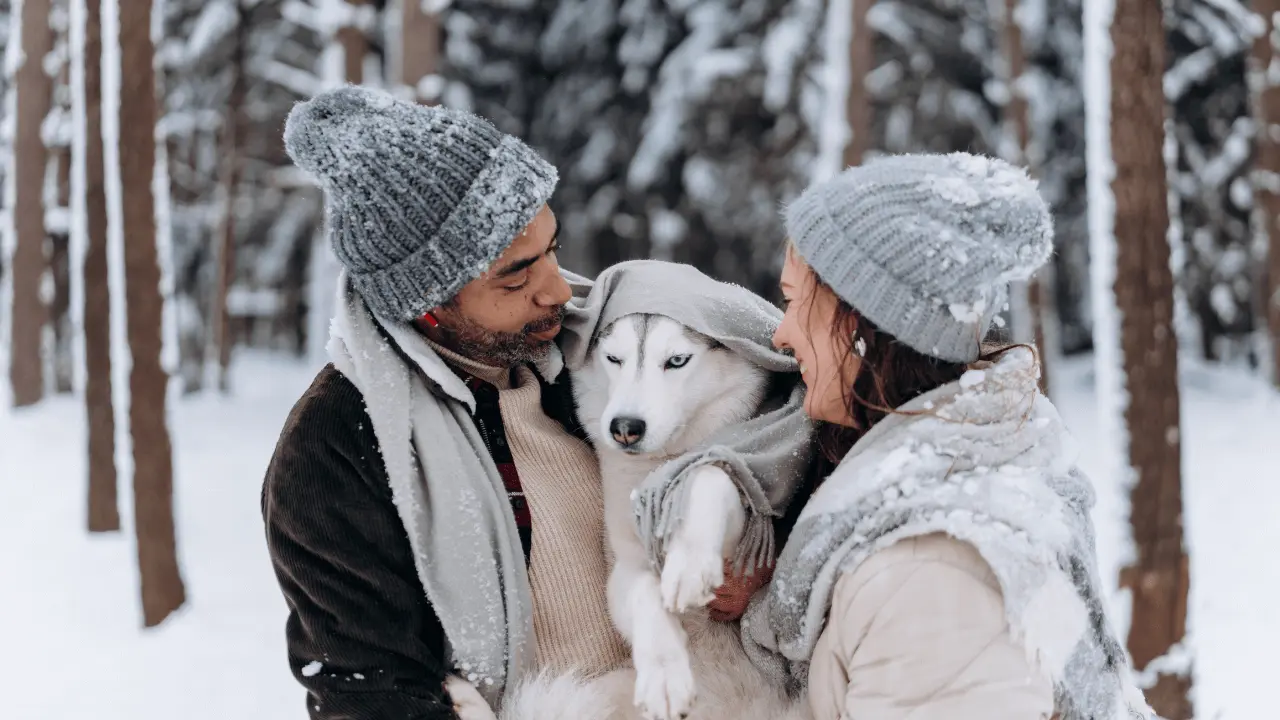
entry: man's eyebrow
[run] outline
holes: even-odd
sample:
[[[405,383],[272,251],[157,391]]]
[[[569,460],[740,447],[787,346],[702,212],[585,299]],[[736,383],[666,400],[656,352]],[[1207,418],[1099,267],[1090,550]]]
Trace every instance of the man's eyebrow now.
[[[557,244],[560,231],[560,225],[557,219],[555,231],[546,251],[537,256],[520,259],[512,262],[496,271],[493,276],[496,280],[510,277],[529,268],[539,260],[552,248]]]

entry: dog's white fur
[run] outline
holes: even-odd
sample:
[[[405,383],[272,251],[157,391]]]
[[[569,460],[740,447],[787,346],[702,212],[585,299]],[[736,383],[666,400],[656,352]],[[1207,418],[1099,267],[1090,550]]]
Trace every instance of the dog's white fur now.
[[[593,679],[541,676],[522,683],[502,712],[503,720],[616,720],[693,718],[699,720],[801,720],[808,717],[807,702],[791,702],[759,673],[743,651],[736,624],[711,622],[705,608],[723,579],[723,560],[734,552],[747,518],[735,485],[721,468],[705,465],[692,477],[686,518],[670,541],[661,574],[654,571],[636,533],[630,496],[650,472],[663,463],[703,444],[719,429],[751,418],[766,391],[767,373],[748,361],[665,317],[636,315],[622,318],[600,334],[584,367],[573,375],[579,418],[597,448],[604,486],[606,532],[615,560],[608,586],[609,609],[615,624],[632,649],[633,667]],[[450,689],[464,720],[493,718],[481,698],[453,685]],[[643,438],[625,447],[611,425],[620,417],[644,421]]]

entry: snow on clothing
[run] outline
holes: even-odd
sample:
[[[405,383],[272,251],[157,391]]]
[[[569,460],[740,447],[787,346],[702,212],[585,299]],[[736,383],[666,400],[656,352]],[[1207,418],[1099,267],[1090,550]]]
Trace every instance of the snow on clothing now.
[[[385,91],[353,85],[326,91],[294,107],[287,120],[284,135],[285,148],[297,166],[315,177],[324,190],[330,239],[336,255],[375,315],[392,321],[410,321],[453,298],[460,289],[488,269],[550,199],[558,181],[558,170],[522,141],[498,130],[490,121],[466,111],[405,101]]]
[[[782,316],[778,308],[740,286],[714,280],[690,265],[651,260],[622,262],[603,271],[586,297],[570,306],[560,343],[569,367],[581,367],[597,334],[628,314],[664,315],[721,344],[773,374],[773,385],[758,417],[715,435],[700,451],[676,458],[662,465],[646,479],[633,498],[640,537],[655,564],[661,564],[666,544],[684,517],[689,479],[698,468],[711,463],[724,467],[739,488],[749,514],[737,555],[737,566],[752,569],[773,558],[775,522],[784,515],[813,460],[813,425],[803,413],[804,390],[795,359],[774,349],[771,338]]]
[[[743,620],[744,645],[763,671],[796,687],[811,676],[829,685],[836,671],[811,666],[832,661],[830,655],[814,655],[821,648],[834,653],[848,673],[844,702],[850,717],[859,717],[859,709],[897,707],[896,714],[871,714],[879,718],[989,717],[988,712],[971,713],[963,697],[968,691],[938,669],[957,659],[916,628],[921,616],[891,611],[892,601],[867,598],[845,607],[846,615],[827,621],[835,599],[844,604],[859,586],[895,578],[869,575],[866,569],[881,564],[900,574],[913,560],[901,545],[939,533],[971,545],[995,577],[1011,641],[1018,642],[1033,670],[1054,684],[1056,709],[1064,720],[1116,720],[1148,717],[1150,711],[1133,682],[1125,653],[1109,622],[1100,592],[1090,514],[1092,487],[1078,469],[1070,438],[1052,404],[1038,392],[1036,363],[1029,350],[1013,349],[994,362],[907,403],[864,435],[806,504],[776,565],[771,588],[756,597]],[[932,563],[931,578],[911,590],[938,594],[961,593],[971,596],[959,606],[975,611],[947,632],[973,631],[990,618],[991,599],[977,600],[973,579],[982,573],[973,560]],[[976,679],[1010,683],[1011,668],[978,664]],[[817,688],[816,709],[839,712],[828,688]],[[1005,688],[1012,703],[1029,701],[1011,683]],[[959,557],[964,549],[953,544],[935,551]],[[890,610],[870,628],[867,613]],[[891,666],[902,670],[901,676],[875,673]],[[921,688],[921,675],[938,680],[933,687]],[[985,711],[1003,701],[989,694]],[[1002,694],[989,685],[979,692]]]
[[[456,652],[417,572],[417,547],[409,541],[382,450],[385,440],[376,432],[367,398],[349,377],[330,365],[320,372],[311,388],[296,404],[284,428],[264,481],[262,503],[270,556],[290,610],[287,639],[291,668],[308,693],[307,709],[315,720],[378,720],[389,717],[455,718],[441,687],[446,674],[454,672]],[[484,442],[506,437],[498,407],[490,415],[479,405],[472,423],[460,421],[468,407],[462,401],[450,401],[441,384],[427,378],[424,383],[450,417],[459,418],[456,429],[478,464],[486,464]],[[566,373],[559,382],[542,386],[541,409],[571,436],[580,436]],[[412,361],[390,338],[382,337],[358,348],[363,356],[395,358],[407,368]],[[457,392],[457,377],[436,366],[432,374]],[[457,446],[455,442],[428,442],[435,456]],[[484,440],[479,440],[476,426],[493,423]],[[501,382],[476,364],[466,368]],[[500,544],[491,538],[489,551],[496,554]],[[494,503],[504,501],[505,482]],[[390,375],[402,375],[404,369],[392,366]],[[512,573],[522,574],[521,562]]]
[[[417,574],[445,633],[453,664],[497,708],[510,681],[539,666],[540,661],[556,668],[577,667],[590,674],[611,670],[626,659],[626,651],[607,614],[603,524],[602,502],[598,469],[589,446],[542,413],[538,377],[527,368],[513,388],[499,392],[504,428],[535,522],[528,572],[505,485],[473,422],[474,395],[412,326],[377,322],[344,273],[341,300],[329,348],[335,367],[360,390],[379,443],[395,505],[414,552]],[[559,379],[564,367],[558,351],[541,361],[537,376]]]
[[[1025,170],[1006,162],[966,153],[887,155],[848,169],[831,180],[810,187],[785,209],[786,230],[797,251],[837,295],[890,335],[923,354],[957,362],[971,362],[978,358],[980,342],[995,315],[1004,307],[1009,281],[1027,279],[1052,253],[1053,226],[1050,210]]]
[[[941,533],[905,539],[871,555],[856,570],[842,574],[835,586],[827,624],[815,647],[809,674],[809,702],[815,720],[840,720],[844,718],[875,718],[879,720],[1045,720],[1054,715],[1054,686],[1029,658],[1023,644],[1011,637],[997,577],[973,546]]]
[[[414,557],[395,507],[375,435],[358,389],[332,366],[326,366],[294,407],[283,429],[264,481],[262,507],[268,551],[289,611],[286,629],[288,660],[294,675],[307,692],[306,707],[311,720],[379,720],[409,717],[440,720],[455,718],[449,699],[442,696],[442,682],[451,669],[443,627],[425,598],[414,568]]]

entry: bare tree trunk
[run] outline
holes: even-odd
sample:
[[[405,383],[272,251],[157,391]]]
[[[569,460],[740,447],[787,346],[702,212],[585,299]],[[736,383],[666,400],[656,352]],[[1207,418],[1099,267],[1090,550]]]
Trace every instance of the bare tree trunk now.
[[[75,391],[75,338],[77,331],[71,312],[72,289],[70,221],[71,203],[72,141],[59,136],[48,148],[47,173],[52,171],[52,196],[45,197],[46,221],[50,217],[50,210],[58,210],[58,226],[46,222],[47,246],[51,250],[47,260],[54,296],[47,307],[47,320],[53,336],[51,356],[45,367],[52,370],[54,392],[67,395]],[[70,92],[71,76],[69,24],[62,22],[55,30],[53,53],[60,65],[52,92],[51,112],[71,114]],[[55,2],[54,16],[67,11],[67,1]]]
[[[1030,166],[1028,150],[1030,142],[1029,106],[1020,84],[1027,64],[1021,29],[1016,20],[1020,0],[1004,0],[1003,27],[1003,48],[1007,71],[1008,101],[1004,109],[1004,121],[1015,142],[1013,162],[1020,165]],[[1040,361],[1040,388],[1047,396],[1049,389],[1049,360],[1050,354],[1045,329],[1046,302],[1054,296],[1046,286],[1047,268],[1036,277],[1015,287],[1015,292],[1020,293],[1026,304],[1029,338],[1037,348]]]
[[[23,60],[15,75],[17,102],[14,139],[15,169],[15,203],[12,209],[16,238],[10,275],[12,279],[11,352],[10,378],[13,402],[16,407],[30,406],[43,399],[44,381],[42,353],[43,331],[48,320],[48,311],[41,296],[40,287],[48,265],[45,253],[46,232],[44,222],[43,190],[46,171],[46,149],[41,136],[41,127],[51,106],[52,81],[44,72],[43,59],[52,49],[53,37],[49,24],[51,0],[27,0],[23,3],[20,22]]]
[[[866,87],[866,78],[874,67],[874,33],[867,23],[868,12],[875,0],[852,0],[852,19],[849,49],[849,85],[846,103],[846,118],[851,133],[843,154],[843,163],[845,167],[860,165],[871,146],[872,124],[872,113],[870,97]]]
[[[120,525],[115,457],[115,424],[112,394],[110,320],[110,295],[108,275],[107,214],[101,108],[101,0],[85,0],[84,90],[86,143],[85,147],[86,243],[83,273],[84,326],[86,373],[85,399],[87,412],[89,464],[88,528],[90,532],[119,531]]]
[[[1269,360],[1273,384],[1280,389],[1280,82],[1273,78],[1271,68],[1276,59],[1276,14],[1280,12],[1280,0],[1254,0],[1253,9],[1263,19],[1265,30],[1254,42],[1250,65],[1255,115],[1258,121],[1253,187],[1258,200],[1254,219],[1265,236],[1268,259],[1260,286],[1260,317],[1266,319],[1271,355]]]
[[[1132,619],[1127,643],[1137,668],[1142,669],[1171,650],[1185,638],[1189,576],[1183,537],[1177,337],[1173,325],[1173,279],[1169,264],[1167,178],[1163,156],[1165,101],[1162,80],[1165,63],[1165,39],[1161,4],[1143,0],[1116,0],[1112,26],[1111,145],[1116,173],[1112,185],[1115,201],[1116,268],[1114,290],[1119,313],[1122,359],[1129,399],[1125,414],[1129,435],[1129,461],[1137,476],[1131,495],[1131,521],[1137,561],[1121,572],[1121,584],[1132,592]],[[1156,713],[1168,720],[1188,720],[1193,716],[1189,696],[1191,677],[1160,673],[1146,694]]]
[[[423,11],[421,0],[402,0],[403,6],[401,52],[401,82],[412,90],[416,101],[427,104],[436,104],[440,98],[423,95],[421,84],[422,79],[438,73],[441,33],[439,18]]]
[[[229,368],[233,344],[227,306],[227,300],[235,273],[236,237],[235,205],[239,180],[239,163],[242,108],[247,94],[247,84],[245,74],[245,48],[248,18],[243,6],[237,1],[238,22],[231,70],[234,75],[224,125],[223,143],[222,196],[225,204],[219,235],[217,278],[215,284],[215,295],[212,305],[210,335],[210,359],[218,364],[218,388],[224,393],[229,391]]]
[[[163,299],[160,287],[155,210],[152,182],[155,170],[157,106],[150,2],[127,0],[119,2],[121,81],[120,128],[120,168],[123,197],[123,230],[126,241],[127,330],[133,363],[130,378],[130,421],[134,450],[134,501],[142,601],[145,626],[156,626],[185,602],[185,589],[177,562],[173,508],[172,450],[167,426],[166,395],[168,376],[161,360]]]
[[[368,50],[368,43],[362,28],[347,26],[338,29],[335,36],[344,49],[345,77],[347,82],[353,84],[360,84],[364,82],[364,63]],[[349,5],[358,7],[370,4],[370,0],[347,0]]]

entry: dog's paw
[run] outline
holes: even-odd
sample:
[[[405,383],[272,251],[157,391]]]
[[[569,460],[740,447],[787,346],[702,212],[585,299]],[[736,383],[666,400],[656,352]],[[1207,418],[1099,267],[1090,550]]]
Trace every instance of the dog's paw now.
[[[725,471],[712,464],[697,469],[691,479],[684,521],[679,524],[668,546],[660,580],[664,608],[677,613],[704,606],[713,601],[715,590],[724,583],[724,554],[727,541],[736,542],[741,531],[743,512],[737,489]]]
[[[496,720],[495,714],[475,687],[468,681],[455,675],[450,675],[445,682],[445,688],[452,701],[454,711],[461,720]]]
[[[652,663],[636,662],[635,705],[646,720],[681,720],[690,714],[696,697],[696,690],[693,676],[687,657],[680,657]]]
[[[660,584],[664,608],[670,612],[679,613],[708,605],[715,598],[715,590],[724,583],[724,562],[719,548],[712,543],[697,543],[684,541],[686,536],[682,536],[670,547],[662,571]]]

